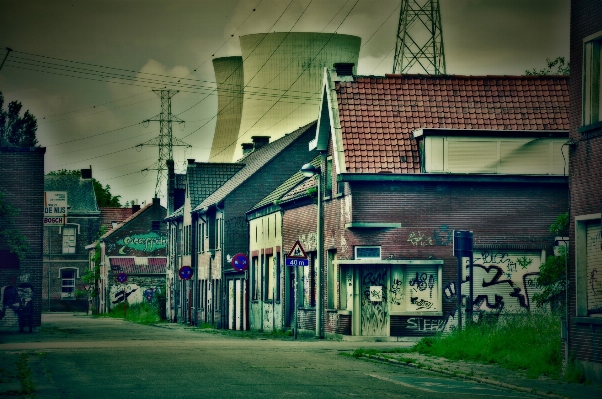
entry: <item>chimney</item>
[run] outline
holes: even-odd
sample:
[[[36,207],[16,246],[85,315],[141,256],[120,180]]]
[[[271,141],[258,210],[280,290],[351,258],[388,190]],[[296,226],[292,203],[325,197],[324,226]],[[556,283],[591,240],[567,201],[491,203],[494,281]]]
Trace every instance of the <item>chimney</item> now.
[[[253,144],[253,150],[257,150],[261,148],[269,143],[270,136],[253,136],[251,137]]]
[[[253,143],[243,143],[241,144],[242,148],[242,152],[244,156],[245,155],[249,153],[253,150]]]
[[[84,179],[92,179],[92,169],[91,164],[89,169],[81,169],[81,178]]]
[[[353,74],[353,68],[355,64],[353,63],[336,63],[332,66],[334,66],[336,72],[339,77],[350,76],[354,75]]]
[[[132,207],[132,214],[133,214],[140,210],[141,206],[137,204],[133,204]]]
[[[153,198],[152,201],[153,206],[160,205],[160,198]]]

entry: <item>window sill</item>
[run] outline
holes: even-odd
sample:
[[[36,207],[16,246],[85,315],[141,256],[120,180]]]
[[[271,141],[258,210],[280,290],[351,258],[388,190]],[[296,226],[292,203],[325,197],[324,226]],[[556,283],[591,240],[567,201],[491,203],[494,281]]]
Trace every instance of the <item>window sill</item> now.
[[[602,317],[574,317],[573,320],[575,324],[581,324],[598,325],[602,325]]]
[[[422,311],[410,312],[405,311],[403,312],[390,312],[390,316],[443,316],[443,312],[441,311],[430,311],[420,312]]]
[[[578,128],[577,130],[579,133],[586,134],[594,133],[597,131],[601,131],[602,129],[602,120],[601,122],[597,122],[589,125],[585,125]]]

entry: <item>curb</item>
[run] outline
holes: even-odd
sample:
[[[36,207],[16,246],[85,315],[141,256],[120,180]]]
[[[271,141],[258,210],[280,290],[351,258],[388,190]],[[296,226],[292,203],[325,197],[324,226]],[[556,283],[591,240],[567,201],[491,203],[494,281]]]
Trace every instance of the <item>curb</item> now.
[[[560,399],[571,399],[569,397],[551,393],[540,392],[533,389],[484,378],[455,373],[437,367],[427,366],[431,368],[420,367],[413,363],[402,362],[394,359],[389,359],[374,355],[365,355],[362,357],[372,360],[376,360],[417,369],[421,369],[451,376],[470,380],[499,387],[518,391],[549,398]]]

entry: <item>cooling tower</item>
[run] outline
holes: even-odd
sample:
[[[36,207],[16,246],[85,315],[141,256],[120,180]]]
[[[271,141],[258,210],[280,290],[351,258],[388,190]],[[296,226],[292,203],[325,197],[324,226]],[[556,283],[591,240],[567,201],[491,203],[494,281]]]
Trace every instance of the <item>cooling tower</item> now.
[[[239,159],[242,155],[241,143],[250,142],[252,136],[270,136],[271,142],[318,118],[318,109],[322,84],[324,67],[332,68],[334,63],[354,63],[357,67],[361,39],[355,36],[326,33],[296,32],[298,33],[266,33],[241,36],[240,41],[243,61],[244,77],[244,105],[242,111],[242,118],[233,160]]]
[[[209,162],[231,162],[234,156],[240,125],[242,113],[243,99],[243,66],[242,57],[236,56],[234,57],[226,57],[213,59],[213,63],[217,86],[218,100],[218,111],[215,130],[209,160]]]

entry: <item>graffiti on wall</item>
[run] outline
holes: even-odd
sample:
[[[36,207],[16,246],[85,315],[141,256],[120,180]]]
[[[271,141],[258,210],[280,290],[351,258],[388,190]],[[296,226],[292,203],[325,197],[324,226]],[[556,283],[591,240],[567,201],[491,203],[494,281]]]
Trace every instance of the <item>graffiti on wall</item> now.
[[[407,241],[408,242],[415,246],[445,246],[450,245],[453,241],[453,229],[451,229],[446,225],[441,225],[438,229],[434,229],[432,232],[412,231],[409,234]]]
[[[362,282],[361,327],[362,335],[370,335],[374,336],[387,335],[388,331],[388,298],[386,290],[387,274],[387,268],[373,266],[375,267],[364,267],[362,271]],[[376,293],[379,300],[373,300]],[[380,286],[378,290],[373,289]]]
[[[514,312],[531,308],[531,300],[533,295],[541,291],[536,279],[539,275],[540,257],[539,253],[514,253],[502,251],[483,251],[475,255],[473,262],[474,277],[473,282],[473,311],[501,313],[503,311]],[[465,297],[469,292],[469,285],[468,280],[462,284],[462,293]],[[465,262],[467,268],[466,275],[470,273],[468,267],[469,261],[467,258]]]
[[[158,234],[154,232],[146,234],[129,235],[117,241],[116,245],[120,248],[118,252],[119,254],[124,255],[132,251],[152,252],[158,250],[166,248],[167,244],[167,236],[163,234]],[[111,245],[109,246],[109,252],[115,248]]]
[[[391,297],[391,303],[395,305],[401,305],[404,297],[403,294],[403,281],[397,278],[394,278],[391,283],[390,295]]]
[[[21,284],[17,285],[17,279],[12,278],[7,286],[0,287],[0,327],[18,327],[21,332],[26,324],[29,328],[30,333],[33,327],[33,302],[34,292],[33,285],[29,283],[29,274],[19,276],[18,280]]]

